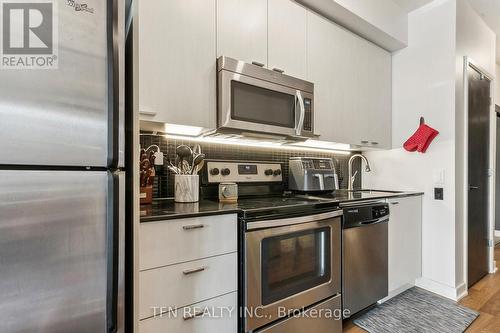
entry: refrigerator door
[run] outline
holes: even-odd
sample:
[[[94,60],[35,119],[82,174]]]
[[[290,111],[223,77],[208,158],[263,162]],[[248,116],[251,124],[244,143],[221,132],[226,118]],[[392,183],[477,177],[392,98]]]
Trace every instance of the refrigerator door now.
[[[55,46],[58,50],[58,69],[48,69],[0,70],[0,117],[1,121],[0,142],[0,165],[98,166],[103,167],[117,167],[120,154],[123,160],[123,119],[123,97],[119,96],[123,73],[119,73],[123,46],[124,12],[123,0],[104,1],[100,0],[87,0],[87,8],[93,9],[92,13],[78,10],[68,1],[58,1],[54,13],[54,27],[58,32],[58,42]]]
[[[120,309],[120,285],[122,278],[118,276],[120,267],[116,262],[121,247],[119,227],[110,218],[114,217],[111,208],[115,195],[111,186],[115,181],[109,172],[37,171],[0,171],[0,332],[20,333],[31,332],[71,333],[110,332],[109,327],[120,327],[116,324]]]

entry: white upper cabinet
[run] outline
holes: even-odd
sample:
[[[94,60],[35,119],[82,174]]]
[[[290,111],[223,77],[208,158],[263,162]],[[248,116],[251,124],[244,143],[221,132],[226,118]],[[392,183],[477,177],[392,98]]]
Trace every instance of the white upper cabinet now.
[[[315,84],[315,118],[316,134],[320,135],[319,139],[323,141],[330,141],[376,148],[391,148],[391,54],[356,35],[312,12],[308,12],[307,19],[307,79]]]
[[[217,56],[226,56],[249,63],[259,63],[267,67],[267,61],[268,7],[267,0],[217,0]]]
[[[268,69],[283,70],[285,74],[305,79],[307,71],[306,53],[307,45],[307,10],[298,4],[290,0],[269,0],[268,5]]]
[[[369,147],[390,149],[392,145],[392,58],[390,53],[367,41],[359,37],[359,46],[358,51],[360,55],[358,65],[360,76],[357,83],[358,89],[358,97],[359,103],[356,118],[358,123],[356,137],[361,141],[361,145]]]
[[[307,60],[307,79],[314,83],[314,90],[315,134],[320,135],[319,140],[346,143],[350,140],[347,126],[350,122],[349,117],[356,111],[356,100],[355,96],[357,89],[351,77],[352,73],[349,65],[354,55],[350,47],[346,47],[348,43],[348,33],[317,14],[309,12],[308,17]]]
[[[138,14],[139,18],[139,108],[141,119],[209,128],[215,128],[216,122],[216,0],[148,0],[139,2]]]

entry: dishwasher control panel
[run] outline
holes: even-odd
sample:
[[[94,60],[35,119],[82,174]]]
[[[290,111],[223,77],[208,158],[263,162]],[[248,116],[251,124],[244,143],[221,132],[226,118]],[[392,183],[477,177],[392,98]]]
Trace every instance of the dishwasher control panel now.
[[[375,203],[366,203],[368,204],[357,203],[350,207],[345,207],[343,211],[343,220],[344,228],[349,228],[378,223],[383,222],[387,222],[389,214],[389,205],[384,202],[379,202]]]

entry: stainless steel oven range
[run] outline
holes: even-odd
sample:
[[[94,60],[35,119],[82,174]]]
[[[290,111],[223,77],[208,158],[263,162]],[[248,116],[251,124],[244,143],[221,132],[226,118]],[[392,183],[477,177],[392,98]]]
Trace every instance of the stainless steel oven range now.
[[[341,219],[343,212],[338,203],[314,199],[284,193],[283,171],[280,163],[270,162],[207,160],[202,177],[202,197],[215,200],[218,196],[218,185],[222,182],[234,182],[238,184],[239,199],[236,205],[242,211],[239,215],[240,237],[239,253],[240,261],[239,274],[240,332],[285,333],[303,333],[310,329],[317,333],[342,333],[341,278]],[[308,315],[314,312],[316,316]]]
[[[341,209],[323,213],[293,217],[284,217],[276,219],[247,221],[244,240],[245,250],[244,270],[245,284],[245,307],[252,315],[245,317],[245,330],[249,332],[278,320],[291,310],[303,309],[330,298],[337,298],[331,306],[340,308],[341,302]],[[314,318],[318,321],[327,320],[330,324],[327,332],[337,332],[333,328],[336,324],[341,332],[341,321],[332,322],[330,318]],[[273,330],[263,330],[267,332],[282,332],[278,323]],[[285,319],[282,325],[289,325]]]

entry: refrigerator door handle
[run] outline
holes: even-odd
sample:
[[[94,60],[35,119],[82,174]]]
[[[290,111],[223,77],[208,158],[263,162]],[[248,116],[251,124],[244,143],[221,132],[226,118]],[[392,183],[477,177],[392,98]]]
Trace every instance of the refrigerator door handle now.
[[[107,290],[106,313],[106,325],[108,329],[108,333],[114,333],[118,331],[118,318],[119,268],[119,264],[120,256],[119,252],[120,246],[120,180],[118,174],[114,173],[109,173],[108,196],[108,222],[107,233],[108,237],[107,260]]]
[[[108,70],[108,168],[119,168],[123,167],[124,139],[124,85],[123,81],[124,63],[124,44],[125,22],[125,4],[122,0],[107,1],[107,34],[108,44],[107,48]]]

